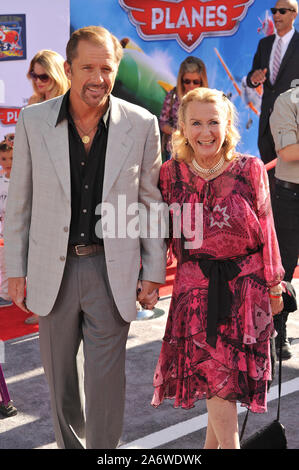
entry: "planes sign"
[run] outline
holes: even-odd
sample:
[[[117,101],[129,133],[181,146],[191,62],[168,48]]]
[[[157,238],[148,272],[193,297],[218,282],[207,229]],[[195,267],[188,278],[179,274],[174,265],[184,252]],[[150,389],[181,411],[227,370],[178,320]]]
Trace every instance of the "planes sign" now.
[[[248,8],[255,0],[139,0],[119,0],[121,7],[128,12],[129,18],[132,23],[136,28],[139,35],[142,39],[147,40],[176,39],[182,48],[190,53],[200,44],[204,37],[219,36],[229,36],[234,34],[237,30],[241,21],[245,18]]]
[[[13,107],[0,107],[0,122],[4,125],[16,125],[20,112],[21,108]]]

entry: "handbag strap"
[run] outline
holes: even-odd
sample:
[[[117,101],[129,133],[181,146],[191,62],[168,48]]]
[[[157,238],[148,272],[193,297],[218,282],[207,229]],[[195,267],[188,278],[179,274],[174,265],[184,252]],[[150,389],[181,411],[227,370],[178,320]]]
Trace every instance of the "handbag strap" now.
[[[278,398],[277,417],[277,421],[279,421],[280,417],[280,408],[281,394],[281,390],[282,366],[282,354],[283,334],[283,317],[281,313],[280,326],[280,336],[279,355],[279,368],[278,387]]]
[[[277,417],[277,421],[279,421],[280,417],[280,409],[281,391],[281,387],[282,367],[282,348],[283,334],[282,336],[283,330],[283,322],[282,313],[280,316],[280,335],[279,356],[279,365],[278,386],[278,396]],[[249,414],[249,409],[248,409],[245,416],[240,435],[240,443],[242,439],[245,431],[245,430]]]

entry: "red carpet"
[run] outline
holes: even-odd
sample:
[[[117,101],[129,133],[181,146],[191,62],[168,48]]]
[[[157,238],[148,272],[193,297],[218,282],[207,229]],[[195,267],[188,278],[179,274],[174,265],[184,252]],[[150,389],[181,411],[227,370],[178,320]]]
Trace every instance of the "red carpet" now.
[[[27,325],[23,322],[29,315],[24,312],[16,306],[14,304],[13,306],[4,308],[0,308],[0,340],[4,341],[9,339],[13,339],[19,337],[38,332],[38,325]]]
[[[28,315],[24,312],[14,305],[10,307],[4,308],[0,308],[0,340],[3,341],[20,337],[37,332],[38,332],[38,325],[26,325],[24,322]],[[172,265],[167,268],[166,284],[160,288],[160,297],[170,296],[172,292],[172,287],[175,275],[176,269],[176,261]],[[294,278],[299,278],[299,266],[296,267]]]

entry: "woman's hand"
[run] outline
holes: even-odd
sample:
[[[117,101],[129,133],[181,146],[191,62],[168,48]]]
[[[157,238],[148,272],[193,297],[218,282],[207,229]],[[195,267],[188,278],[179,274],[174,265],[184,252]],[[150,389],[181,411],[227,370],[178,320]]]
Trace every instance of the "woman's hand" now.
[[[270,302],[272,313],[273,316],[278,314],[282,311],[284,306],[282,296],[277,297],[279,298],[271,298],[270,296]]]
[[[284,289],[281,283],[279,283],[279,284],[269,289],[269,297],[272,313],[273,316],[278,314],[283,310],[284,306],[282,295]]]

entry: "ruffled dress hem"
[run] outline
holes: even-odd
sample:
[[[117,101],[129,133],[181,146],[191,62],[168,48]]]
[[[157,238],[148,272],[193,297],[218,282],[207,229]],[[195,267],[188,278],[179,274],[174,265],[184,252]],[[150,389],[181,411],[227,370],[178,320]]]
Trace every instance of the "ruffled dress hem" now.
[[[206,332],[201,331],[186,338],[176,339],[164,337],[160,358],[157,365],[153,384],[155,389],[151,405],[157,408],[166,399],[174,400],[174,408],[190,409],[194,407],[196,401],[203,399],[209,399],[216,396],[225,400],[239,403],[254,413],[263,413],[267,411],[267,405],[265,399],[269,380],[271,380],[271,371],[270,362],[264,359],[270,353],[265,350],[270,342],[264,340],[250,345],[239,344],[239,342],[225,341],[225,336],[219,333],[215,350],[205,342]],[[261,358],[262,363],[258,364],[257,356]],[[272,334],[269,329],[267,336]]]

